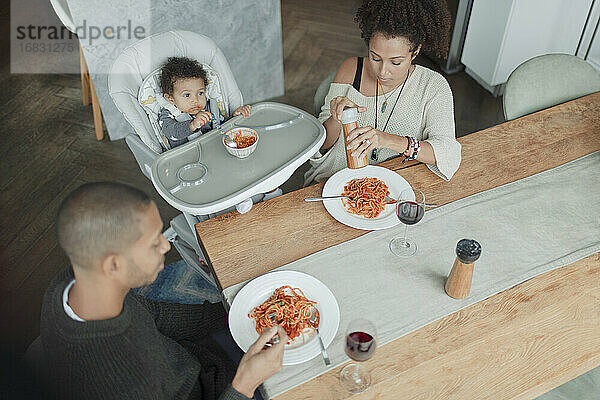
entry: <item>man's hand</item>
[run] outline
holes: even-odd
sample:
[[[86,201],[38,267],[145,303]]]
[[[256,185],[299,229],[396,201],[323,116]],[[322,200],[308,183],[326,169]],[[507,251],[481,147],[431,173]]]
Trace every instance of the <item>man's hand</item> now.
[[[242,358],[239,365],[235,376],[232,382],[232,387],[239,392],[247,397],[252,398],[257,387],[267,379],[281,370],[282,364],[284,347],[288,340],[288,336],[283,328],[278,326],[272,328],[263,330],[263,332]],[[263,349],[267,343],[278,333],[280,341],[272,346]]]
[[[246,105],[239,107],[233,112],[233,116],[241,115],[245,118],[249,117],[251,110],[251,106],[249,105]]]
[[[190,123],[190,129],[192,132],[195,131],[213,119],[213,117],[211,113],[207,111],[200,111]]]

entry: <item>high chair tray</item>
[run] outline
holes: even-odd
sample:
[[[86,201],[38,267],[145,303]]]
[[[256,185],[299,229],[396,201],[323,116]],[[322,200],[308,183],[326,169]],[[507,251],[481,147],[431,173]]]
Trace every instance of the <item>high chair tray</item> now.
[[[247,118],[238,115],[223,124],[220,131],[216,129],[206,133],[183,145],[162,153],[154,162],[151,169],[151,180],[162,197],[176,209],[196,215],[200,215],[218,212],[234,205],[256,194],[273,190],[286,181],[292,173],[313,155],[325,141],[325,131],[323,125],[313,116],[293,106],[271,102],[264,102],[253,105],[251,115]],[[249,127],[257,131],[259,138],[256,150],[246,158],[240,159],[228,153],[223,144],[221,133],[240,126]]]

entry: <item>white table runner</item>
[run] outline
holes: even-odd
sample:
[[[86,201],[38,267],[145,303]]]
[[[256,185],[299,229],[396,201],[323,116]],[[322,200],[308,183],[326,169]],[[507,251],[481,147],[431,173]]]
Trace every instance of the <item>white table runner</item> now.
[[[339,303],[341,316],[338,332],[328,351],[334,367],[349,360],[344,351],[345,329],[353,318],[363,316],[375,323],[378,331],[378,351],[383,351],[381,346],[423,326],[540,274],[574,262],[600,250],[600,152],[596,152],[550,170],[465,198],[427,212],[421,222],[408,228],[408,236],[418,242],[418,253],[411,258],[394,257],[388,247],[391,238],[403,235],[404,225],[370,233],[303,258],[277,269],[300,271],[314,276],[330,288]],[[444,285],[455,258],[455,244],[462,238],[476,239],[482,246],[482,255],[475,265],[471,293],[466,299],[456,300],[445,294]],[[319,356],[303,364],[284,367],[280,373],[266,381],[262,388],[267,397],[276,396],[327,371]],[[244,282],[224,290],[229,305]]]

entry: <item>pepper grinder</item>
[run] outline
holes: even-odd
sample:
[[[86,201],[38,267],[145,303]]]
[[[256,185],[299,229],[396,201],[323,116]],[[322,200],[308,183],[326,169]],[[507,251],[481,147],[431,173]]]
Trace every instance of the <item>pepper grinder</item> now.
[[[352,156],[352,150],[347,150],[348,140],[348,136],[351,131],[357,127],[358,113],[358,108],[348,108],[342,111],[341,121],[343,130],[344,138],[344,146],[346,150],[347,166],[351,169],[357,169],[365,166],[369,164],[368,158],[365,154],[361,157],[356,156]]]
[[[464,299],[469,295],[472,281],[474,262],[480,257],[481,251],[481,245],[476,241],[472,239],[462,239],[457,243],[456,250],[456,258],[453,266],[445,285],[445,290],[448,295],[456,299]]]

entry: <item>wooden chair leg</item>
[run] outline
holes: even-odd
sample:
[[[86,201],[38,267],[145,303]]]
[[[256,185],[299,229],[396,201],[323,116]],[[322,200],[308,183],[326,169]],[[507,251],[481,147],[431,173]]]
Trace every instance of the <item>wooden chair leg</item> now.
[[[80,68],[82,92],[83,104],[85,106],[89,105],[89,98],[91,93],[93,115],[95,132],[97,140],[103,140],[104,136],[104,133],[102,125],[102,114],[96,93],[86,63],[81,46],[79,43],[80,63]]]
[[[97,140],[102,140],[104,136],[104,133],[102,125],[102,115],[100,107],[98,100],[92,80],[90,79],[89,83],[90,85],[92,101],[92,107],[94,123],[95,131]]]
[[[90,87],[90,78],[86,62],[85,61],[82,50],[81,46],[79,43],[80,63],[80,69],[81,81],[82,95],[83,105],[85,106],[89,105]]]

